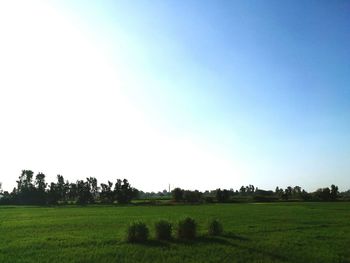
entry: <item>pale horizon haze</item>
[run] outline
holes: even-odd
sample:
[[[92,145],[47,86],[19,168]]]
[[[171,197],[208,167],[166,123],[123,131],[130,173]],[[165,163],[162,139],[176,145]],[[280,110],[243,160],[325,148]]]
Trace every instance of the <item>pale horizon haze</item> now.
[[[161,191],[170,185],[187,189],[212,190],[217,188],[238,189],[243,185],[252,184],[263,190],[298,185],[309,191],[335,184],[342,191],[350,189],[350,1],[182,1],[168,0],[108,1],[56,0],[8,1],[0,1],[0,181],[4,190],[12,191],[22,170],[27,169],[45,173],[47,182],[56,181],[56,175],[61,174],[70,182],[92,176],[97,178],[99,184],[126,177],[133,186],[144,191]]]

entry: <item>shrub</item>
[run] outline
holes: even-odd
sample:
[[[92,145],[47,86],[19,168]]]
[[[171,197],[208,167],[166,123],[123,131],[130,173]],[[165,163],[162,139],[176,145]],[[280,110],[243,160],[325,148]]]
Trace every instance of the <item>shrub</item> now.
[[[194,239],[196,236],[197,224],[193,218],[188,217],[184,219],[179,221],[178,226],[178,231],[177,233],[179,238],[182,239]]]
[[[208,234],[212,236],[217,236],[222,234],[223,233],[223,229],[222,224],[216,219],[214,219],[210,221],[208,227]]]
[[[148,238],[149,234],[149,230],[146,224],[142,222],[135,222],[131,224],[130,224],[127,230],[127,238],[126,238],[128,242],[145,242]]]
[[[157,222],[156,221],[155,226],[156,238],[159,240],[169,240],[171,239],[172,229],[172,224],[165,220],[161,220]]]

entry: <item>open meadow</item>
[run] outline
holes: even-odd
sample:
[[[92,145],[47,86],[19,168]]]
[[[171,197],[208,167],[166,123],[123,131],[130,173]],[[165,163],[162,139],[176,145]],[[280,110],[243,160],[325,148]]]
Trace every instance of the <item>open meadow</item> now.
[[[282,203],[260,204],[226,204],[154,206],[90,206],[34,207],[4,206],[0,207],[0,262],[350,262],[350,203],[345,202],[337,203]],[[197,220],[200,232],[197,239],[187,242],[176,239],[168,242],[156,241],[154,237],[154,223],[160,219],[166,219],[174,223],[185,216],[190,216]],[[143,244],[130,244],[125,242],[125,233],[129,222],[142,219],[150,228],[150,240]],[[225,233],[220,237],[209,237],[206,233],[207,221],[212,218],[218,218],[223,224]]]

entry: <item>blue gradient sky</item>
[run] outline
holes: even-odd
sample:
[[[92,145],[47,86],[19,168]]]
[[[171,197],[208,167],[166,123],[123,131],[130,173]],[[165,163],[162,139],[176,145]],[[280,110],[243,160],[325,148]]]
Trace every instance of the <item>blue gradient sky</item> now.
[[[186,160],[186,169],[176,171],[184,174],[168,173],[166,168],[155,171],[156,161],[145,168],[125,175],[134,181],[137,187],[147,190],[163,190],[168,182],[176,186],[188,188],[213,189],[217,187],[237,188],[242,184],[253,184],[259,187],[272,189],[276,186],[299,185],[309,190],[335,183],[343,190],[350,188],[350,1],[52,1],[49,6],[63,19],[74,26],[84,39],[96,48],[96,52],[107,59],[111,68],[118,68],[125,81],[119,88],[132,107],[143,116],[142,121],[170,141],[182,140],[177,154],[188,152],[187,146],[195,144],[192,155],[202,151],[210,154],[191,163],[191,155]],[[220,161],[212,163],[212,173],[205,174],[197,167],[203,164],[203,171],[212,155]],[[176,166],[176,155],[172,155],[163,149],[166,163]],[[222,158],[229,170],[217,169],[221,175],[212,174]],[[108,165],[101,161],[100,165],[110,169],[118,165],[112,162]],[[58,168],[46,167],[52,174],[62,173]],[[102,132],[89,137],[93,141],[97,141]],[[68,179],[75,177],[65,168]],[[144,158],[143,154],[132,160],[136,162]],[[8,168],[12,172],[25,167]],[[116,175],[109,179],[121,177],[122,170]],[[104,153],[113,156],[113,149]],[[25,163],[34,169],[44,169]],[[129,130],[122,123],[119,128]],[[140,138],[141,128],[135,136]],[[94,159],[104,158],[100,154]],[[141,152],[147,155],[148,149]],[[104,104],[103,97],[99,103]]]

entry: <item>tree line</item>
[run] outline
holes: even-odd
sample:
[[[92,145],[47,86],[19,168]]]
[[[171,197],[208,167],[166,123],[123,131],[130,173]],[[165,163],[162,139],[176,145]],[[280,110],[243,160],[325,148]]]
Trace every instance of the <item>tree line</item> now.
[[[180,188],[174,188],[172,197],[176,202],[186,202],[190,203],[197,202],[218,202],[222,203],[239,202],[261,202],[284,201],[327,201],[350,200],[350,190],[349,190],[340,194],[337,186],[331,184],[331,187],[321,188],[314,192],[310,193],[298,186],[293,187],[289,186],[285,189],[276,187],[275,191],[259,189],[253,185],[246,186],[242,186],[239,190],[227,189],[218,189],[211,191],[202,192],[185,190]]]
[[[130,203],[133,199],[152,200],[166,199],[170,202],[181,203],[210,203],[217,202],[221,203],[238,202],[261,202],[284,201],[327,201],[350,200],[350,190],[340,194],[337,185],[331,185],[330,187],[322,188],[310,193],[298,186],[284,188],[276,187],[275,191],[259,189],[253,185],[243,186],[238,190],[228,189],[224,189],[208,190],[203,192],[196,190],[192,191],[179,188],[175,188],[170,192],[166,190],[157,193],[151,192],[143,192],[131,186],[127,179],[117,179],[116,182],[99,183],[95,177],[90,177],[85,180],[78,180],[75,182],[70,182],[61,175],[57,175],[57,182],[47,183],[45,174],[37,173],[34,177],[34,172],[30,170],[23,170],[17,181],[17,186],[10,192],[1,190],[1,182],[0,185],[0,204],[41,205],[51,205],[72,203],[81,205],[98,203],[109,204],[115,203],[124,204]]]
[[[121,204],[129,203],[132,199],[138,196],[138,189],[131,187],[131,186],[127,179],[117,179],[115,183],[108,181],[107,184],[102,183],[98,187],[97,179],[93,177],[86,178],[86,180],[78,180],[75,182],[70,182],[61,175],[57,175],[57,182],[46,183],[45,178],[45,174],[39,173],[34,176],[33,170],[23,170],[17,181],[17,187],[14,188],[12,192],[2,192],[1,195],[0,204],[10,204],[43,205],[50,204],[67,203],[71,202],[84,205],[85,204],[92,204],[97,202],[102,203],[110,203],[117,202]]]

